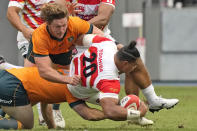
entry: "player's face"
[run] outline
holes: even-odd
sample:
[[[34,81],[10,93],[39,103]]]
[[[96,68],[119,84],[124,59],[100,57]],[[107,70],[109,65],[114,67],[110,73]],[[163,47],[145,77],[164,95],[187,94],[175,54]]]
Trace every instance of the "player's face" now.
[[[126,61],[121,64],[124,64],[122,69],[124,73],[129,73],[135,70],[137,66],[136,62],[130,62],[130,63]]]
[[[59,39],[62,39],[67,29],[67,18],[66,17],[64,18],[58,19],[54,19],[51,24],[47,25],[49,26],[49,30],[52,36],[53,36]]]

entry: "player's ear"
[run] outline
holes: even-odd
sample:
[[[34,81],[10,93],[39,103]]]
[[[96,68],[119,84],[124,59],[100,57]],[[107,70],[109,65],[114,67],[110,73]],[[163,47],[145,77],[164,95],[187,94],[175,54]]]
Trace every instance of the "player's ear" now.
[[[130,63],[127,61],[122,61],[120,62],[124,65],[128,65]]]

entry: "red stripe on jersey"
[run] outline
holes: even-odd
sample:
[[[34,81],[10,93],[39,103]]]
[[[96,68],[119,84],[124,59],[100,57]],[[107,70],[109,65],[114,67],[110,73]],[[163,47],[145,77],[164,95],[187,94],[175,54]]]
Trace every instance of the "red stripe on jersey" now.
[[[9,0],[11,1],[22,2],[25,0]]]
[[[94,37],[92,42],[95,43],[100,43],[104,41],[113,41],[108,38],[100,36],[98,36],[98,35]]]
[[[74,57],[73,63],[74,61],[75,71],[75,75],[78,75],[79,74],[78,69],[78,57],[76,57],[75,59]]]
[[[39,17],[34,14],[36,13],[33,13],[31,9],[30,10],[27,6],[23,7],[26,9],[29,14],[31,14],[31,18],[33,18],[38,25],[41,25],[43,22],[43,20]],[[39,10],[40,10],[40,9],[39,8]]]
[[[23,13],[24,18],[29,26],[34,29],[38,28],[31,22],[32,21],[28,18],[27,14]]]
[[[76,2],[86,5],[94,5],[102,3],[101,2],[101,0],[79,0]]]
[[[97,89],[100,89],[98,90],[104,93],[112,93],[119,94],[120,90],[120,81],[118,80],[111,80],[103,79],[102,81],[101,79],[97,85]]]
[[[36,11],[36,5],[35,4],[30,1],[32,0],[28,0],[29,5],[33,7],[31,8],[34,8]]]
[[[95,69],[96,71],[91,75],[90,82],[90,87],[92,87],[96,78],[98,75],[98,69],[97,56],[97,48],[95,47],[91,47],[89,48],[90,54],[91,54],[95,53],[96,55],[96,56],[95,58],[92,54],[90,57],[93,61],[91,62],[92,66],[93,64],[97,66],[94,67],[97,69],[91,68],[92,73]]]
[[[85,55],[84,52],[80,57],[81,65],[80,63],[81,67],[80,73],[81,75],[81,82],[82,86],[86,86],[86,78],[84,74],[85,72],[86,74],[85,66],[86,68],[86,64],[83,59],[84,59]]]
[[[115,0],[102,0],[100,1],[104,3],[108,3],[114,5],[115,5]]]

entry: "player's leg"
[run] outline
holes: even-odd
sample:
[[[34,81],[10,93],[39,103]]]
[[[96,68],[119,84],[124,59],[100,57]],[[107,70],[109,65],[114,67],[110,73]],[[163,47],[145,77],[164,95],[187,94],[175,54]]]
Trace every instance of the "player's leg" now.
[[[62,115],[60,108],[60,104],[56,104],[58,103],[54,104],[53,105],[53,114],[55,123],[57,128],[65,128],[65,121],[63,116]]]
[[[0,111],[0,118],[1,118],[5,117],[5,113],[6,114],[1,108]]]
[[[134,80],[136,85],[137,85],[141,88],[142,92],[146,98],[149,104],[149,110],[153,112],[156,111],[158,111],[164,108],[170,109],[171,108],[175,106],[179,101],[178,99],[165,99],[157,96],[156,92],[155,94],[154,88],[150,79],[150,77],[146,68],[143,63],[141,59],[138,59],[137,64],[138,65],[136,69],[132,72],[126,76],[127,78],[130,74],[131,76],[129,77],[134,79],[132,80]],[[127,87],[125,87],[125,89],[128,94],[132,94],[134,92],[130,92],[129,88],[133,88],[127,85]],[[129,78],[128,78],[125,80],[129,80]]]
[[[21,127],[25,129],[32,129],[34,124],[33,111],[33,110],[30,104],[23,106],[10,107],[8,106],[2,106],[2,109],[11,117],[15,119],[10,119],[10,120],[3,118],[5,119],[0,120],[1,126],[3,127],[0,127],[2,130],[2,128],[7,129],[18,129],[18,128],[20,129]],[[22,123],[22,127],[21,125]]]
[[[134,79],[131,74],[125,74],[125,92],[127,95],[132,94],[137,95],[135,96],[139,96],[140,90],[139,86],[135,83]],[[130,88],[131,87],[133,88]]]
[[[18,68],[22,68],[22,66],[18,66],[8,63],[3,56],[0,55],[0,69],[5,69]]]
[[[39,125],[43,126],[47,125],[46,124],[41,112],[41,106],[39,102],[38,104],[36,104],[38,112],[38,117]]]
[[[50,104],[44,103],[40,103],[41,107],[42,115],[49,129],[54,128],[56,128],[55,122],[54,121],[52,109],[52,105]]]
[[[21,121],[19,122],[13,120],[11,121],[5,120],[7,119],[2,119],[2,125],[1,129],[8,121],[8,123],[11,122],[11,125],[7,125],[10,126],[15,126],[16,128],[16,123],[18,123],[20,126],[20,122],[27,128],[29,129],[33,127],[33,123],[32,125],[33,119],[33,113],[26,91],[23,86],[20,80],[13,75],[4,70],[0,70],[0,100],[1,98],[0,104],[3,111],[7,113],[10,117],[14,117],[15,119]],[[27,116],[26,114],[27,111]],[[23,119],[24,117],[24,121]],[[14,122],[15,124],[13,124]],[[32,121],[29,121],[30,120]],[[18,128],[18,125],[17,126]]]

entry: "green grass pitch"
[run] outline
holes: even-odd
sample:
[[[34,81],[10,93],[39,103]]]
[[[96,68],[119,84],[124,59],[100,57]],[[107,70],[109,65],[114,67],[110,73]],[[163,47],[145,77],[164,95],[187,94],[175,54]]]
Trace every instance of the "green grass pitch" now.
[[[162,97],[169,98],[178,98],[180,101],[178,105],[177,105],[173,108],[169,110],[164,109],[158,112],[153,113],[149,112],[147,113],[146,117],[154,121],[154,125],[153,126],[143,127],[136,125],[130,124],[126,121],[118,121],[104,120],[95,122],[91,121],[84,120],[79,116],[71,109],[70,108],[67,103],[61,104],[61,109],[66,122],[66,128],[63,130],[70,131],[76,131],[74,130],[83,131],[197,131],[197,87],[156,87],[155,90],[156,91],[158,95],[162,95]],[[35,123],[33,131],[34,130],[47,130],[47,127],[39,126],[38,123],[38,117],[36,108],[34,106],[35,118]],[[120,99],[121,98],[125,95],[123,90],[122,90],[120,95]],[[100,108],[100,107],[93,105],[89,105],[92,107]],[[144,99],[142,95],[139,98]]]

